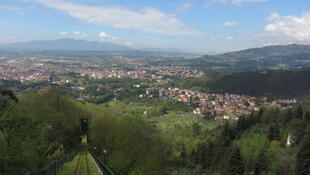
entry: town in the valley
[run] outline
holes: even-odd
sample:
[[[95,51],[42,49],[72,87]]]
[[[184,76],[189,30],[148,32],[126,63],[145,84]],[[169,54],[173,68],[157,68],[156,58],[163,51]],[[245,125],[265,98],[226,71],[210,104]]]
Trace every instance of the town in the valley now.
[[[33,82],[48,81],[54,84],[68,87],[72,89],[77,89],[79,94],[76,99],[82,101],[91,98],[82,92],[87,91],[87,87],[77,86],[71,79],[56,78],[60,75],[69,74],[77,74],[80,78],[97,79],[116,79],[129,78],[135,80],[147,81],[153,83],[166,83],[176,79],[195,78],[206,76],[202,71],[193,69],[180,65],[153,65],[146,61],[140,61],[144,58],[124,58],[114,57],[112,62],[104,59],[93,59],[90,61],[83,59],[73,59],[61,57],[53,58],[29,57],[21,58],[2,58],[0,65],[0,79],[5,80],[14,80],[22,83]],[[202,116],[209,118],[214,118],[217,120],[228,120],[226,119],[236,120],[242,115],[250,114],[253,111],[258,111],[262,105],[266,105],[278,108],[282,110],[292,108],[298,103],[296,99],[284,99],[272,100],[267,97],[261,97],[259,98],[247,95],[226,93],[222,94],[211,93],[209,94],[197,91],[187,89],[171,88],[158,88],[142,87],[137,84],[133,88],[144,88],[146,92],[138,95],[142,98],[151,98],[155,97],[173,99],[179,102],[194,106],[193,113]],[[96,88],[96,93],[111,93],[111,87],[108,85],[101,85]],[[113,92],[124,92],[129,87],[120,87]]]
[[[277,108],[281,110],[290,109],[294,107],[297,103],[297,99],[285,99],[271,100],[266,97],[257,98],[252,96],[243,95],[226,93],[224,94],[208,94],[196,91],[189,90],[176,88],[168,88],[164,89],[156,88],[148,88],[145,93],[140,95],[140,97],[144,97],[151,98],[153,97],[168,98],[174,99],[180,102],[191,104],[196,107],[193,111],[193,113],[202,116],[210,118],[214,118],[217,120],[228,120],[226,119],[238,120],[241,115],[249,114],[253,111],[259,111],[260,107],[264,105],[273,107]]]
[[[146,80],[154,82],[162,83],[170,81],[174,78],[180,78],[201,77],[205,74],[201,71],[192,69],[179,65],[151,65],[146,62],[137,62],[142,58],[112,58],[114,59],[112,63],[108,60],[104,60],[97,58],[90,61],[86,59],[80,59],[57,57],[58,58],[25,57],[20,58],[2,58],[0,64],[0,79],[9,80],[17,80],[22,82],[27,81],[33,81],[48,80],[53,75],[70,73],[74,73],[94,79],[113,78],[124,78],[126,77],[134,79]]]

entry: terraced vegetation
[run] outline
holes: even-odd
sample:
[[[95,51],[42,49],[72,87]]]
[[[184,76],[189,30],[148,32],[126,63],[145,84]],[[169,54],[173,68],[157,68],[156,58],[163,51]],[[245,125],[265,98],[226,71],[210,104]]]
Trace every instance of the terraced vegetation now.
[[[161,138],[172,145],[172,152],[176,157],[185,149],[186,152],[191,152],[196,146],[205,141],[206,135],[208,132],[213,130],[224,123],[223,121],[217,121],[213,119],[207,119],[199,116],[192,113],[192,107],[188,105],[176,102],[171,100],[151,99],[140,99],[140,101],[112,101],[104,104],[98,105],[89,105],[89,109],[97,111],[102,110],[102,111],[107,110],[113,111],[120,115],[117,117],[125,116],[129,114],[136,115],[141,119],[152,125],[160,134]],[[144,109],[150,112],[147,114],[143,114]]]

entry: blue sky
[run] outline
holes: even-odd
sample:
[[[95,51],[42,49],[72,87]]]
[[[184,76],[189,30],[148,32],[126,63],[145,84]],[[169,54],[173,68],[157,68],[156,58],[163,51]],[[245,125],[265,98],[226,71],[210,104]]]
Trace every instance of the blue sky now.
[[[104,42],[111,42],[135,48],[174,48],[186,51],[203,52],[210,52],[215,51],[219,52],[236,50],[254,47],[259,47],[268,45],[296,43],[308,44],[310,40],[310,0],[304,0],[181,0],[0,0],[0,43],[19,42],[34,40],[46,40],[64,38],[69,38],[91,40],[96,40]]]

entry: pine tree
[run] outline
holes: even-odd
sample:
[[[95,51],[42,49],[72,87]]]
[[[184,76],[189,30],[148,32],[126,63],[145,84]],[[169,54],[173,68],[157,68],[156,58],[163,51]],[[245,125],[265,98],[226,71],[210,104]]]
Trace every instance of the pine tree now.
[[[201,133],[201,128],[199,124],[198,123],[194,123],[192,126],[193,132],[195,135],[200,135]]]
[[[260,120],[265,110],[264,107],[262,107],[259,109],[258,116],[259,121]]]
[[[190,156],[191,160],[194,164],[198,164],[198,158],[197,153],[195,149],[193,149]]]
[[[276,124],[272,124],[269,128],[268,136],[269,140],[279,140],[280,138],[280,133],[279,126]]]
[[[233,148],[230,154],[229,159],[227,163],[227,169],[225,173],[225,175],[242,175],[244,172],[244,167],[241,156],[240,151],[240,149],[236,147],[237,148]]]
[[[201,165],[202,167],[205,160],[205,154],[207,147],[206,149],[206,144],[202,143],[203,144],[199,144],[197,148],[196,154],[197,164]]]
[[[205,156],[203,164],[203,167],[207,168],[211,167],[213,152],[213,146],[212,142],[209,142],[206,147],[205,155],[203,156]]]
[[[287,123],[292,119],[293,113],[291,109],[289,109],[286,114],[285,117],[285,123]]]
[[[251,174],[255,175],[259,175],[261,174],[266,170],[267,166],[266,158],[264,154],[265,151],[262,151],[258,156],[252,163],[253,163],[253,168],[252,166],[253,173]]]
[[[298,105],[295,111],[295,117],[298,119],[303,119],[303,110],[301,106],[302,105]]]
[[[301,147],[297,155],[296,166],[296,175],[309,175],[310,173],[310,135],[306,136],[308,137],[304,137]]]
[[[245,128],[246,130],[247,124],[246,122],[247,122],[244,116],[240,116],[238,122],[237,123],[236,132],[238,133],[242,132]]]
[[[231,129],[229,123],[227,122],[226,121],[223,127],[223,130],[221,132],[221,136],[220,136],[224,144],[227,145],[234,139],[234,136],[233,129]]]
[[[184,145],[182,145],[182,147],[179,157],[183,159],[187,158],[186,157],[186,151]]]
[[[308,111],[307,111],[304,116],[304,121],[310,121],[310,112]]]

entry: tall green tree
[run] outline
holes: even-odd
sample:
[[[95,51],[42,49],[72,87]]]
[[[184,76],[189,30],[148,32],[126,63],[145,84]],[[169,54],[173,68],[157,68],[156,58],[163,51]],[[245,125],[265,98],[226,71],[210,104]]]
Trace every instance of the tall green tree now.
[[[170,156],[169,144],[167,144],[160,138],[158,133],[153,126],[134,116],[120,116],[120,114],[110,111],[106,111],[98,109],[99,112],[95,111],[94,117],[92,118],[90,126],[90,136],[92,143],[96,148],[95,154],[98,156],[102,156],[103,150],[106,150],[105,160],[108,165],[115,173],[124,175],[129,174],[146,174],[150,175],[165,174],[168,163],[168,159]]]
[[[307,111],[304,116],[304,121],[309,122],[310,120],[310,112],[308,111]]]
[[[194,123],[192,126],[193,133],[196,135],[200,135],[201,133],[201,128],[199,124],[198,123]]]
[[[252,163],[252,174],[255,175],[259,175],[263,173],[267,168],[267,161],[266,157],[264,153],[266,151],[262,151],[258,156],[257,159],[256,157]]]
[[[296,166],[296,175],[309,175],[310,173],[310,135],[305,136],[301,145],[301,147],[297,155]]]
[[[295,110],[295,114],[294,114],[297,119],[303,119],[303,109],[301,105],[298,105],[296,109]]]
[[[279,140],[280,138],[280,134],[279,125],[277,124],[273,124],[269,126],[268,135],[269,140]]]
[[[233,147],[230,153],[229,160],[228,158],[227,164],[227,168],[225,174],[226,175],[242,175],[244,172],[244,164],[243,164],[240,152],[240,149],[237,147]]]
[[[43,93],[28,93],[21,96],[16,104],[8,106],[4,111],[0,121],[0,174],[24,174],[27,172],[40,169],[45,165],[51,162],[54,158],[55,152],[58,148],[63,147],[67,152],[71,150],[77,142],[80,137],[79,128],[79,117],[83,112],[79,105],[65,95],[53,90]]]

